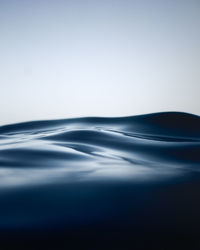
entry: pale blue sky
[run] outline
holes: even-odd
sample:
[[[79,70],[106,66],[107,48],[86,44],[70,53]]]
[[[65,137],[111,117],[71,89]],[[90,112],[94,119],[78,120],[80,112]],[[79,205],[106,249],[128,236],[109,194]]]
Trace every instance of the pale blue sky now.
[[[199,61],[200,57],[200,0],[194,0],[78,0],[0,0],[0,124],[12,123],[29,120],[50,119],[84,116],[123,116],[171,110],[189,112],[200,115],[200,103],[199,99],[200,81]]]

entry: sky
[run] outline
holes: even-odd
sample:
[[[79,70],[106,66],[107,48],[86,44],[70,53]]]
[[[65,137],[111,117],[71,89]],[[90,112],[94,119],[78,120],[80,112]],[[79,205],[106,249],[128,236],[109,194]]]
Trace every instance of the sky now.
[[[200,69],[200,0],[71,0],[0,0],[0,125],[25,121],[90,116],[126,116],[165,111],[179,111],[192,113],[200,115]]]

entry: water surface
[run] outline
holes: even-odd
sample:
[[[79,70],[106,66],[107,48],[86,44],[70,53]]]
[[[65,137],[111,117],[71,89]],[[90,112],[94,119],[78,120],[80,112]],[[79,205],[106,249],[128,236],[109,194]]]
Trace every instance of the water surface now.
[[[150,249],[146,246],[160,249],[161,245],[169,249],[176,249],[181,240],[181,250],[186,246],[193,250],[200,245],[198,234],[200,223],[199,209],[200,205],[198,201],[200,193],[200,117],[184,113],[168,112],[129,117],[115,118],[101,118],[95,117],[45,121],[38,121],[0,126],[0,232],[5,246],[31,247],[30,242],[36,242],[37,248],[46,249],[66,249],[66,245],[79,249]]]

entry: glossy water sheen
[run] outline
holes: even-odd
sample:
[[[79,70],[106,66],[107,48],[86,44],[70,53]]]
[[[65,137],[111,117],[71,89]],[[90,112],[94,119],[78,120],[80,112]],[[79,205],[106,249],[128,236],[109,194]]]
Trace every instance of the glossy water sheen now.
[[[7,246],[9,239],[19,240],[34,237],[41,240],[39,246],[43,249],[62,249],[66,249],[66,244],[75,245],[80,249],[124,249],[124,244],[126,245],[125,249],[141,246],[141,238],[159,247],[168,239],[169,249],[181,239],[186,239],[186,243],[200,246],[200,242],[196,237],[200,223],[199,209],[200,181],[200,118],[194,115],[173,112],[175,113],[162,113],[120,118],[83,118],[49,121],[32,122],[10,125],[0,127],[0,229]],[[46,239],[46,235],[50,235],[53,243]],[[84,239],[84,244],[80,245],[80,241]],[[102,244],[96,244],[99,240]]]

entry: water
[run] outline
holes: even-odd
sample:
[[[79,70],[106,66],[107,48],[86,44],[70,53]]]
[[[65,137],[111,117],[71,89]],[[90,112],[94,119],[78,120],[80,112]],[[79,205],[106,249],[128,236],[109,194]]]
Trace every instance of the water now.
[[[180,249],[200,249],[200,243],[198,237],[200,222],[199,210],[200,180],[200,117],[185,113],[169,112],[121,118],[83,118],[59,120],[30,122],[10,125],[0,127],[0,225],[1,239],[5,247],[15,248],[36,249],[83,249],[151,249]]]

